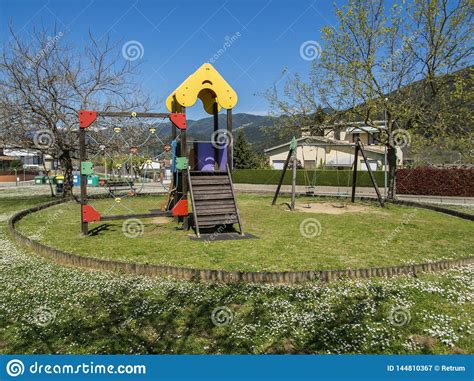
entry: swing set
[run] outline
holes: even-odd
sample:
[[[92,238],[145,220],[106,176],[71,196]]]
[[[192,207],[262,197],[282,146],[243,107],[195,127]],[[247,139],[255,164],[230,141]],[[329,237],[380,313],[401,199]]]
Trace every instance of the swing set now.
[[[359,153],[361,154],[371,180],[372,186],[375,191],[379,205],[384,208],[384,201],[369,163],[363,144],[358,137],[353,144],[344,144],[344,147],[354,148],[353,160],[351,164],[352,176],[352,184],[349,183],[349,176],[347,187],[351,186],[351,202],[354,203],[355,201],[357,182],[359,158]],[[296,155],[298,146],[296,139],[294,137],[290,143],[290,148],[272,201],[272,205],[276,204],[284,179],[286,171],[291,163],[292,173],[292,181],[291,202],[289,206],[291,211],[295,211],[296,189],[296,179],[297,159]],[[322,144],[309,144],[316,149],[315,163],[312,178],[309,177],[308,170],[304,167],[304,176],[307,195],[316,196],[318,157],[318,148],[324,148],[334,146],[341,146],[341,144],[335,143],[326,143]],[[337,197],[348,196],[348,193],[340,193],[339,172],[337,169],[336,172],[338,186]],[[304,150],[302,150],[303,155],[303,159],[306,163],[304,156]],[[338,163],[337,154],[336,150],[336,161]],[[350,155],[350,159],[353,157]]]

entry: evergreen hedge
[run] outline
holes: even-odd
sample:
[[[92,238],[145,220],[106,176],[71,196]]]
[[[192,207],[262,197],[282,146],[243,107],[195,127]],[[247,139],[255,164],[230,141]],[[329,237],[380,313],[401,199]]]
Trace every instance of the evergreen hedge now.
[[[319,186],[351,186],[352,182],[352,171],[348,170],[316,170],[307,170],[307,176],[310,181],[305,181],[305,170],[297,170],[296,185],[311,185],[314,183]],[[277,185],[281,175],[282,170],[260,169],[235,169],[233,173],[233,179],[234,183],[260,184],[268,184]],[[372,185],[368,171],[359,171],[357,178],[357,186],[362,187],[372,187]],[[384,171],[373,171],[379,188],[384,186]],[[291,169],[287,169],[283,183],[285,185],[291,185]]]

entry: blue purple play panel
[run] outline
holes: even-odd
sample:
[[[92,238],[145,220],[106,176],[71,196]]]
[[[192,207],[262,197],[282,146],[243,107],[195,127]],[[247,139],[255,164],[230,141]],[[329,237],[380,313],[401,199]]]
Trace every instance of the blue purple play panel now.
[[[215,160],[214,156],[215,148],[212,143],[204,142],[194,142],[194,148],[196,160],[196,166],[195,170],[206,172],[214,172],[214,168]],[[227,163],[227,148],[225,145],[218,149],[218,157],[217,159],[219,171],[226,171]]]

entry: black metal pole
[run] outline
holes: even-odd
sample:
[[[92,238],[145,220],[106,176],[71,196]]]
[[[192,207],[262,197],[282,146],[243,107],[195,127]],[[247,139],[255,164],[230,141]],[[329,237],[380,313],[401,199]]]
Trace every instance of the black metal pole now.
[[[374,176],[369,164],[364,150],[362,145],[361,145],[359,141],[359,148],[368,171],[371,179],[372,184],[375,190],[381,207],[384,207],[384,202],[380,192]]]
[[[354,159],[353,166],[353,172],[352,185],[351,202],[354,203],[355,201],[356,185],[357,181],[358,161],[358,157],[359,147],[358,143],[355,147]]]
[[[230,140],[228,145],[227,148],[227,165],[230,171],[231,174],[233,170],[233,144],[232,140]],[[227,112],[227,139],[231,139],[232,135],[233,126],[232,125],[232,109],[228,109]]]
[[[281,186],[283,182],[286,171],[293,154],[293,150],[291,147],[289,151],[284,165],[280,178],[278,185],[273,198],[272,205],[275,205],[276,202],[280,191]]]
[[[214,167],[216,171],[217,171],[219,167],[218,164],[218,154],[219,150],[218,141],[218,137],[217,132],[219,128],[218,117],[218,105],[216,101],[213,105],[214,128],[214,135],[213,133],[214,139]]]
[[[176,144],[176,148],[174,160],[174,166],[175,164],[174,170],[172,173],[172,183],[170,189],[174,189],[173,188],[176,184],[177,175],[176,162],[176,158],[178,155],[178,148]],[[178,198],[178,185],[174,191],[173,198],[173,202],[171,206],[171,208],[175,205],[177,204]],[[172,140],[175,141],[177,136],[177,130],[175,126],[171,123],[171,130]],[[172,102],[172,112],[175,113],[177,109],[176,102],[175,98]]]
[[[291,158],[292,164],[292,187],[291,202],[290,207],[291,211],[295,211],[296,191],[296,184],[297,168],[297,164],[296,151],[293,151],[292,154],[292,160]]]
[[[188,187],[188,176],[187,178],[188,167],[181,170],[181,199],[187,199]],[[180,157],[188,158],[187,149],[187,138],[186,129],[182,129],[181,132],[180,146],[181,144],[180,153]],[[186,215],[183,219],[183,227],[186,231],[188,228],[188,218]],[[185,113],[185,108],[183,107],[181,111],[183,113]]]
[[[87,156],[86,151],[86,130],[83,128],[79,128],[79,138],[80,172],[80,191],[81,199],[80,197],[81,203],[81,230],[83,235],[88,235],[88,223],[83,221],[83,209],[86,204],[87,206],[87,175],[82,173],[82,163],[86,161]]]

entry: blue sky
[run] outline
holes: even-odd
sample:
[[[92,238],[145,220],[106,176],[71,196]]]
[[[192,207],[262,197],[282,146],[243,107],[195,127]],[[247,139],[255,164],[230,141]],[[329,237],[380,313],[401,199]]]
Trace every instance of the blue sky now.
[[[311,39],[322,44],[320,33],[322,26],[335,24],[333,1],[304,1],[250,0],[236,1],[194,0],[157,1],[143,0],[138,1],[68,0],[0,0],[0,32],[3,43],[8,39],[7,23],[12,22],[16,30],[20,30],[25,37],[33,27],[57,25],[60,31],[65,31],[65,38],[79,45],[87,40],[88,30],[98,37],[108,34],[122,44],[136,40],[144,47],[140,75],[147,89],[157,98],[163,99],[191,73],[214,56],[230,37],[234,40],[224,53],[218,56],[213,64],[237,92],[239,96],[239,102],[234,111],[266,115],[269,106],[261,94],[276,83],[280,88],[283,84],[282,69],[286,68],[291,73],[307,74],[311,63],[300,56],[300,46]],[[206,116],[197,103],[188,112],[191,119]],[[164,102],[162,107],[159,111],[165,110]]]

